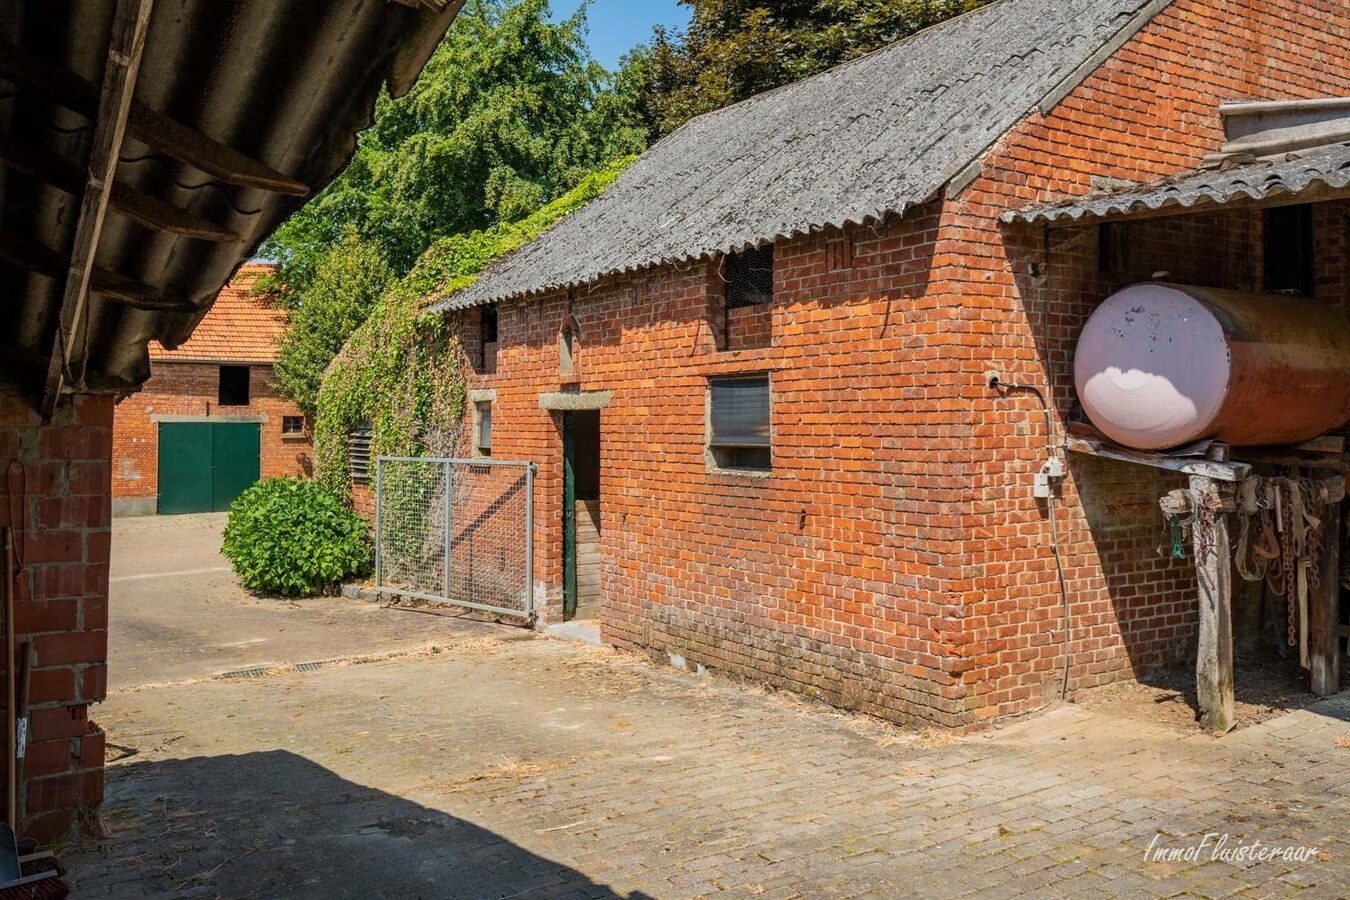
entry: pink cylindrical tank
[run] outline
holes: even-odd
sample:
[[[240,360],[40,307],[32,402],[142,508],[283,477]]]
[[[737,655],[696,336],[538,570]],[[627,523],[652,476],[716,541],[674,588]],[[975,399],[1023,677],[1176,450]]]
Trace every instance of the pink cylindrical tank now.
[[[1246,293],[1164,283],[1145,283],[1126,288],[1105,300],[1085,323],[1075,354],[1075,380],[1079,398],[1093,425],[1122,446],[1148,450],[1173,447],[1204,438],[1214,438],[1238,446],[1300,443],[1350,422],[1350,320],[1326,303],[1307,298]]]

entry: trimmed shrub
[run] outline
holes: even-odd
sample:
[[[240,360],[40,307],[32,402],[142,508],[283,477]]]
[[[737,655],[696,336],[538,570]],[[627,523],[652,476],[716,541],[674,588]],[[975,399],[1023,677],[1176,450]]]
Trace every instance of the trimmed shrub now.
[[[296,478],[275,478],[262,481],[247,490],[232,504],[224,534],[223,551],[243,585],[251,590],[288,596],[313,596],[347,577],[368,575],[373,563],[373,551],[366,523],[331,492],[312,480]]]

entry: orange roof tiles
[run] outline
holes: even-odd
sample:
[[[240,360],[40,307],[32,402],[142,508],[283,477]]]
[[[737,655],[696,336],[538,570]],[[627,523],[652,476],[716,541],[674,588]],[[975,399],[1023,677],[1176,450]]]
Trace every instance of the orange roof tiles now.
[[[149,345],[150,359],[167,361],[210,360],[248,362],[275,362],[279,353],[278,344],[286,326],[286,312],[274,306],[267,294],[253,294],[253,288],[258,278],[274,271],[271,263],[248,263],[241,267],[233,278],[220,292],[213,306],[186,342],[176,350],[169,351],[155,341]]]

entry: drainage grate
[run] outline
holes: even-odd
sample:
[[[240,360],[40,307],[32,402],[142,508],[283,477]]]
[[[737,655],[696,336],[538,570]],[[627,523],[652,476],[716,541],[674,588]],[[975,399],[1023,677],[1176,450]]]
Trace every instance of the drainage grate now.
[[[305,662],[291,665],[258,666],[226,672],[216,676],[217,679],[244,679],[257,678],[272,674],[281,674],[294,672],[305,673],[317,671],[350,660],[338,659]]]
[[[237,670],[220,674],[216,678],[225,679],[242,679],[260,677],[268,670],[259,666],[253,668]]]

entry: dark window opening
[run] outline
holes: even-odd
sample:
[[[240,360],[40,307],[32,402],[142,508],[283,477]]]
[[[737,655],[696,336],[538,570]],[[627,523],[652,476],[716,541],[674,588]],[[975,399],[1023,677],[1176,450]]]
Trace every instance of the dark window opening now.
[[[496,305],[488,305],[480,308],[481,371],[486,374],[496,373],[496,362],[498,346],[498,310]]]
[[[1127,272],[1129,263],[1128,224],[1120,222],[1109,222],[1098,225],[1098,271],[1107,274],[1123,275]]]
[[[718,339],[718,347],[722,350],[740,350],[771,346],[773,334],[773,311],[770,304],[773,299],[774,279],[774,252],[772,244],[764,247],[728,255],[724,261],[725,291],[722,312],[722,332]]]
[[[363,425],[349,431],[347,441],[349,472],[352,483],[358,485],[369,485],[370,475],[371,438],[372,434],[370,425]]]
[[[304,420],[303,416],[282,416],[282,435],[302,435],[304,432]]]
[[[768,375],[714,378],[710,382],[710,431],[709,448],[717,466],[721,468],[765,471],[771,469],[770,387]]]
[[[1264,291],[1271,293],[1299,294],[1308,297],[1315,294],[1313,218],[1311,204],[1265,209],[1264,214]]]
[[[726,304],[728,310],[771,302],[773,298],[774,251],[772,244],[762,247],[728,255],[725,260]]]
[[[480,456],[490,456],[492,443],[492,403],[488,401],[476,403],[478,418],[476,437],[476,448]]]
[[[220,406],[247,406],[250,402],[250,371],[248,366],[219,366],[219,377],[218,402]]]

